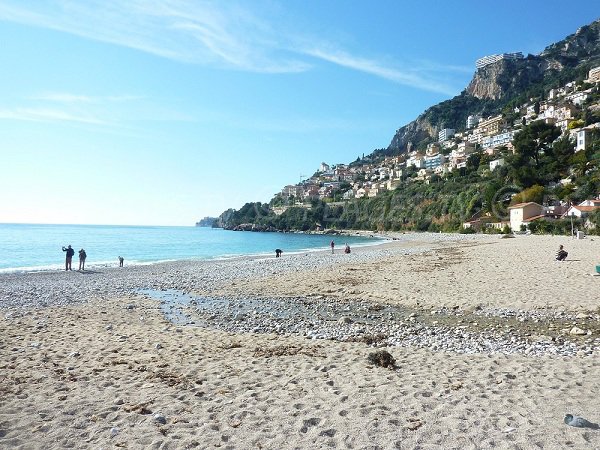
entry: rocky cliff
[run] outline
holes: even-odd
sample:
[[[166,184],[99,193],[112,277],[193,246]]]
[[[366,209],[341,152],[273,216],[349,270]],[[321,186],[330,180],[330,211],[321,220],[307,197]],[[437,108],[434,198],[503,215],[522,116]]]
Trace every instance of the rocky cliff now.
[[[530,96],[541,96],[546,89],[558,86],[567,81],[585,77],[589,68],[600,65],[600,19],[588,25],[584,26],[563,40],[549,46],[539,55],[531,55],[519,60],[501,60],[477,70],[467,88],[460,95],[432,107],[420,115],[417,119],[398,129],[384,153],[388,155],[402,154],[412,149],[420,148],[428,142],[437,140],[437,133],[443,128],[464,129],[467,116],[477,114],[484,116],[500,113],[505,106],[520,98],[526,99]]]

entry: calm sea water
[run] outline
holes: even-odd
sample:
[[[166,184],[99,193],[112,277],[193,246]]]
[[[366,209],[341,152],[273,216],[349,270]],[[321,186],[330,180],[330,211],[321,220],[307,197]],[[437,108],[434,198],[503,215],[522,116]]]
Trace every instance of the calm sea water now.
[[[78,267],[78,249],[85,248],[87,255],[86,268],[118,265],[117,258],[122,255],[125,259],[125,265],[154,263],[161,261],[188,259],[216,259],[247,255],[274,254],[274,248],[283,248],[284,254],[328,248],[332,236],[283,233],[267,233],[239,232],[199,227],[118,226],[90,225],[44,225],[22,224],[0,224],[0,273],[64,269],[64,253],[61,246],[71,245],[75,250],[73,269]],[[373,239],[364,237],[336,236],[334,240],[338,251],[342,251],[345,242],[352,246],[373,244]]]

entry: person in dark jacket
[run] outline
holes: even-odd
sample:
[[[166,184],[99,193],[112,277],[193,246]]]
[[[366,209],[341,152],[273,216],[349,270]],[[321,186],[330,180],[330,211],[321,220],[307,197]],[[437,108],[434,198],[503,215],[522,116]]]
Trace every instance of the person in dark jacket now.
[[[63,245],[62,250],[67,253],[66,254],[65,267],[66,272],[68,270],[72,270],[71,263],[72,265],[72,256],[73,258],[75,252],[74,249],[72,249],[71,245],[67,245],[69,246],[65,248]]]
[[[559,261],[564,261],[568,255],[568,252],[564,250],[564,249],[563,245],[560,245],[556,255],[556,260]]]
[[[85,261],[87,256],[86,251],[82,248],[79,252],[79,270],[85,270]]]

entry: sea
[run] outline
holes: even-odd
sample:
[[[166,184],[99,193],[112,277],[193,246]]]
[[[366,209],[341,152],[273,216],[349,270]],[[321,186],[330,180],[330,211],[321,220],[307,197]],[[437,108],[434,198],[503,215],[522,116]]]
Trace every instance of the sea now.
[[[123,256],[125,265],[138,265],[177,260],[202,260],[223,259],[253,255],[274,255],[276,248],[283,249],[283,255],[327,249],[333,238],[337,251],[342,251],[346,242],[352,247],[370,245],[383,241],[379,238],[362,236],[335,236],[316,234],[266,232],[245,232],[203,227],[81,225],[7,224],[0,224],[0,273],[50,271],[64,269],[65,254],[61,247],[71,245],[74,250],[73,269],[78,267],[78,251],[83,248],[87,253],[86,268],[118,266],[118,257]]]

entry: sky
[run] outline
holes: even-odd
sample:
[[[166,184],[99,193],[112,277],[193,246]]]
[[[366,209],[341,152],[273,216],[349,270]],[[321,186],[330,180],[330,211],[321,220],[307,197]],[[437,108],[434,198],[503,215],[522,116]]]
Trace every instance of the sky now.
[[[376,0],[218,0],[0,0],[0,223],[48,223],[192,226],[198,220],[253,201],[267,202],[287,184],[295,184],[317,171],[321,163],[347,163],[389,144],[396,130],[414,119],[428,107],[459,94],[473,77],[476,59],[489,54],[518,51],[535,54],[600,17],[596,2],[579,2],[575,7],[555,0],[485,2],[480,0]]]

